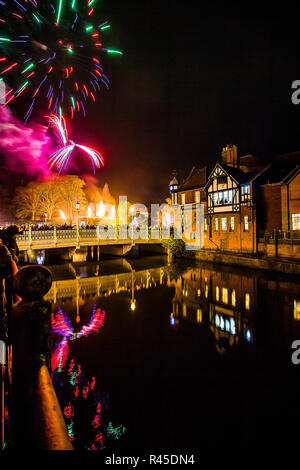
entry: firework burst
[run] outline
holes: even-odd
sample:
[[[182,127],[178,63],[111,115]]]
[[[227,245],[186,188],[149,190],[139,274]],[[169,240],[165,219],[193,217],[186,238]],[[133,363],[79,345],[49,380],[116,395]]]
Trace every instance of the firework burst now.
[[[101,154],[97,151],[86,146],[74,143],[73,141],[68,139],[68,133],[66,123],[64,116],[50,115],[52,116],[45,116],[49,119],[49,123],[54,130],[58,139],[63,146],[52,154],[49,158],[48,162],[51,169],[56,168],[59,174],[67,169],[68,164],[72,154],[73,150],[77,147],[83,151],[89,157],[92,164],[94,175],[95,173],[95,169],[100,167],[104,165],[103,158]]]
[[[122,54],[122,52],[111,48],[104,47],[106,34],[110,27],[107,21],[102,23],[96,19],[95,11],[97,0],[55,0],[48,2],[44,0],[0,0],[0,80],[4,80],[8,87],[6,94],[6,104],[10,103],[22,95],[29,105],[24,118],[26,123],[37,104],[44,110],[48,109],[49,113],[70,115],[72,119],[75,112],[81,112],[85,117],[88,104],[94,102],[101,86],[109,87],[109,80],[103,72],[102,63],[103,56],[107,54]]]

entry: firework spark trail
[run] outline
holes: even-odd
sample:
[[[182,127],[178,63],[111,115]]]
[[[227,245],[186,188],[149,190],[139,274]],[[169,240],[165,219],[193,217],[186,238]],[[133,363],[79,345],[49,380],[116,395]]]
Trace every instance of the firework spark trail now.
[[[24,101],[28,101],[28,107],[24,118],[26,123],[37,106],[44,110],[48,108],[51,113],[62,114],[73,116],[75,112],[81,112],[85,117],[87,104],[95,102],[97,89],[99,91],[102,85],[109,88],[109,80],[103,72],[102,63],[102,58],[108,55],[118,55],[123,53],[119,50],[102,46],[106,41],[106,36],[111,27],[106,20],[100,24],[96,17],[96,0],[83,0],[79,2],[75,0],[55,0],[51,3],[43,1],[31,0],[0,0],[0,80],[4,79],[12,90],[7,99],[7,104],[22,96]]]
[[[88,155],[92,164],[94,175],[95,173],[95,169],[100,167],[104,165],[103,157],[99,152],[89,147],[83,145],[77,144],[72,141],[68,139],[68,133],[64,116],[58,117],[60,116],[53,115],[45,117],[49,119],[49,123],[55,131],[58,139],[65,145],[50,155],[48,162],[50,166],[50,169],[57,168],[59,175],[62,171],[66,170],[73,151],[77,147],[83,151],[84,153]]]

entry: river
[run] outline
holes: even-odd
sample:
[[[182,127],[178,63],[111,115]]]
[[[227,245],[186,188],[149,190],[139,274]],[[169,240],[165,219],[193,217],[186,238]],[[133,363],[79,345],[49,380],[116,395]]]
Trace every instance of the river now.
[[[49,267],[53,273],[54,283],[47,297],[52,303],[53,352],[52,357],[53,380],[64,414],[70,438],[76,448],[118,453],[156,450],[160,451],[229,450],[264,448],[284,448],[298,446],[298,424],[300,420],[300,366],[292,363],[292,342],[300,337],[300,298],[299,279],[284,275],[184,261],[168,266],[165,257],[150,256],[142,259],[126,259],[105,260],[97,264],[89,263],[67,264]]]

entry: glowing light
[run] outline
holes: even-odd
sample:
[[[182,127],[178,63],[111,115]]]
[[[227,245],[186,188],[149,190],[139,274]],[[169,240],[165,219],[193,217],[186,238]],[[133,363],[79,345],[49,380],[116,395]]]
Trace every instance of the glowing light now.
[[[63,211],[61,210],[59,210],[60,214],[64,221],[65,219],[66,221],[66,217]]]
[[[110,216],[111,219],[114,219],[116,215],[116,210],[115,206],[112,206]]]
[[[97,210],[97,217],[102,218],[104,217],[105,213],[105,211],[103,201],[101,201],[99,205],[98,203]]]
[[[49,158],[48,162],[51,168],[56,167],[60,173],[67,168],[70,158],[75,147],[79,148],[88,155],[91,161],[93,169],[95,175],[95,168],[99,168],[104,165],[103,157],[100,153],[95,150],[80,144],[76,144],[73,142],[68,140],[68,134],[65,119],[62,115],[61,117],[54,115],[51,116],[48,116],[50,125],[54,128],[57,136],[61,142],[64,146],[53,153]]]

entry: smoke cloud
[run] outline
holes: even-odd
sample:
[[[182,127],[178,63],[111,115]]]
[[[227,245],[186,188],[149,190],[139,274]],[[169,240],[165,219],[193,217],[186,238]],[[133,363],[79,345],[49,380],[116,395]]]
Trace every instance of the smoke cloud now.
[[[4,163],[2,166],[6,170],[24,174],[24,175],[35,178],[50,175],[51,173],[48,167],[46,157],[49,153],[48,147],[49,141],[45,133],[31,128],[25,127],[19,120],[15,118],[7,107],[0,105],[0,153],[4,158]]]

